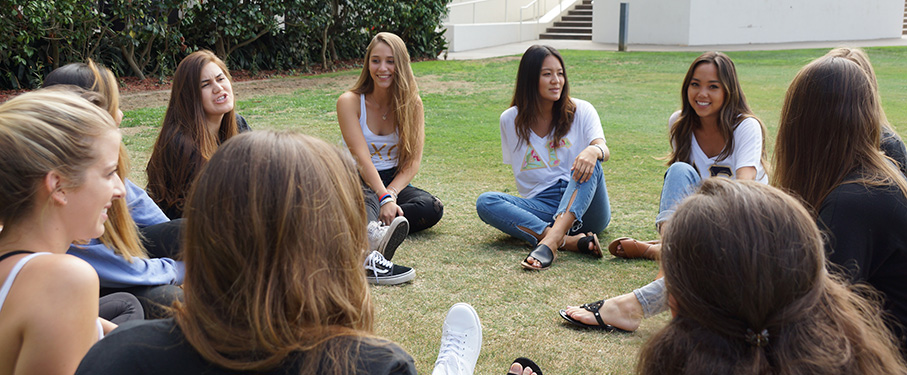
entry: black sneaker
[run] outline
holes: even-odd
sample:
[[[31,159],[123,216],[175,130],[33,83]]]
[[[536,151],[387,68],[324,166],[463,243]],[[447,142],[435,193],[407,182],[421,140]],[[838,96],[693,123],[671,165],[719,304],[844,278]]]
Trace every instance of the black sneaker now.
[[[412,280],[415,276],[415,272],[412,268],[393,264],[392,262],[386,259],[378,251],[372,251],[367,257],[364,265],[368,282],[372,284],[393,285],[404,283]]]

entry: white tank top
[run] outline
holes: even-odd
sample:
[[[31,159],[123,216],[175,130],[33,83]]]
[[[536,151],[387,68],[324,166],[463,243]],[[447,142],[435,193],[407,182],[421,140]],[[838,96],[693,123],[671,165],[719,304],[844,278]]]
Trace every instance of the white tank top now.
[[[18,274],[25,265],[33,258],[40,255],[51,254],[46,252],[41,252],[28,255],[19,260],[13,267],[0,289],[0,312],[11,289],[13,283]],[[96,322],[96,327],[98,330],[98,340],[102,339],[104,337],[103,328],[99,318]]]
[[[367,115],[365,99],[364,94],[360,94],[360,116],[359,121],[371,158],[372,163],[378,171],[390,169],[397,166],[398,156],[398,146],[399,138],[397,132],[386,135],[375,135],[368,127],[366,119]]]

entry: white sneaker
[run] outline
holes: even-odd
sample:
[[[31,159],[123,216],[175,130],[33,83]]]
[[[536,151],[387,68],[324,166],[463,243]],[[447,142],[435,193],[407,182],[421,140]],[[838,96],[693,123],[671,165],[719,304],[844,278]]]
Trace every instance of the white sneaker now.
[[[482,340],[482,327],[477,313],[473,307],[466,303],[456,303],[449,311],[443,325],[441,342],[439,354],[432,375],[473,374],[481,348]]]
[[[377,251],[383,255],[387,260],[391,260],[396,250],[405,239],[408,233],[409,227],[407,219],[402,216],[398,216],[387,226],[382,225],[380,222],[376,221],[369,222],[367,226],[367,234],[370,251]]]

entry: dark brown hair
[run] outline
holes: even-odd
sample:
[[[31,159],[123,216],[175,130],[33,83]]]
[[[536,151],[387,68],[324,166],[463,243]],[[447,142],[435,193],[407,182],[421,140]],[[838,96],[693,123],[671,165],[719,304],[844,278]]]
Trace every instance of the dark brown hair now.
[[[715,65],[725,96],[718,120],[718,128],[725,141],[725,146],[718,156],[718,160],[722,160],[729,156],[734,146],[734,139],[733,132],[740,123],[747,118],[753,118],[760,124],[763,140],[766,132],[764,124],[754,115],[750,108],[740,85],[735,66],[731,58],[720,52],[706,52],[696,58],[689,68],[684,79],[680,94],[682,106],[678,119],[670,125],[669,133],[672,150],[668,157],[668,165],[678,162],[691,163],[692,135],[694,130],[701,126],[700,119],[690,103],[687,93],[692,80],[695,69],[701,64],[711,64]],[[761,163],[764,169],[767,165],[765,146],[763,141]]]
[[[907,372],[892,335],[881,319],[879,297],[865,288],[856,288],[873,300],[864,299],[826,271],[822,236],[809,212],[794,198],[775,188],[757,182],[712,178],[704,181],[699,191],[685,200],[664,228],[662,263],[668,292],[673,298],[674,319],[647,342],[641,353],[638,372],[642,374],[892,374]]]
[[[546,45],[533,45],[528,48],[521,58],[518,70],[511,106],[516,106],[518,111],[515,121],[515,131],[520,140],[528,143],[531,126],[540,116],[540,101],[539,84],[541,68],[545,59],[549,56],[554,56],[559,62],[563,70],[564,78],[560,98],[555,102],[552,110],[551,129],[554,147],[558,147],[562,138],[570,131],[575,116],[576,106],[569,96],[569,81],[565,64],[557,49]]]
[[[202,50],[192,53],[181,61],[174,74],[170,100],[161,127],[161,131],[154,145],[146,170],[148,181],[146,189],[150,197],[167,211],[175,208],[180,213],[185,203],[185,196],[197,172],[212,155],[221,143],[238,133],[234,109],[224,115],[216,138],[209,133],[204,108],[200,100],[201,94],[200,75],[205,66],[213,62],[222,70],[227,79],[232,81],[229,71],[222,60],[209,51]]]
[[[176,319],[189,341],[207,361],[234,370],[263,371],[279,365],[293,352],[306,351],[306,363],[322,364],[321,373],[355,374],[357,340],[331,340],[341,336],[370,337],[373,329],[373,308],[362,265],[366,246],[364,201],[352,158],[346,152],[315,138],[288,132],[256,131],[237,136],[225,143],[206,164],[192,189],[186,209],[184,303],[176,308]],[[317,373],[319,365],[305,367],[304,373]]]
[[[827,55],[815,60],[800,70],[789,87],[781,112],[774,156],[775,172],[772,179],[773,185],[786,189],[800,196],[813,210],[818,210],[825,198],[831,191],[844,182],[856,182],[869,186],[896,186],[907,195],[907,182],[901,174],[880,151],[880,140],[882,116],[877,91],[865,71],[849,58]],[[844,181],[852,173],[858,173],[854,181]]]

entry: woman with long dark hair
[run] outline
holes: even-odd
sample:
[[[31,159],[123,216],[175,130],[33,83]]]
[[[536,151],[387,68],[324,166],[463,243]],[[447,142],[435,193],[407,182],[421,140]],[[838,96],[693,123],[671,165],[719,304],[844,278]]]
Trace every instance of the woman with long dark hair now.
[[[569,81],[563,59],[557,50],[551,46],[533,45],[523,54],[519,67],[511,107],[502,113],[500,120],[501,142],[504,163],[511,165],[521,198],[498,192],[485,192],[478,197],[476,205],[477,213],[483,221],[504,232],[532,244],[536,248],[520,263],[524,269],[543,270],[551,266],[559,249],[584,253],[600,258],[602,254],[597,234],[608,226],[611,216],[604,175],[600,163],[609,159],[610,151],[606,145],[600,119],[594,107],[588,102],[569,96]]]
[[[154,145],[146,170],[148,182],[145,190],[171,220],[182,217],[187,192],[197,173],[222,142],[238,134],[250,130],[245,120],[236,113],[230,73],[223,61],[211,52],[203,50],[192,53],[181,61],[174,74],[170,100],[161,127],[161,131]]]

